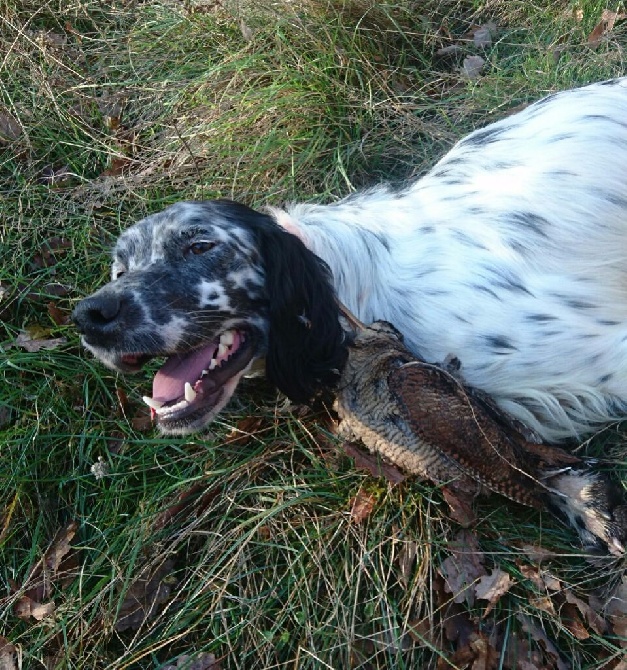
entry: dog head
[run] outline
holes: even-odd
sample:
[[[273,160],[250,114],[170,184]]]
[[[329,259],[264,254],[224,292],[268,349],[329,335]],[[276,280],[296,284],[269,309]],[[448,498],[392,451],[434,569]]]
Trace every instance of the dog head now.
[[[296,237],[283,230],[271,217],[232,201],[181,202],[138,222],[121,234],[113,252],[112,281],[79,303],[72,314],[85,346],[107,366],[121,372],[138,372],[151,359],[164,356],[167,360],[153,378],[152,393],[145,397],[162,432],[182,435],[202,429],[218,414],[232,396],[240,380],[258,358],[266,358],[266,377],[292,400],[306,403],[320,386],[334,383],[347,355],[327,266]]]

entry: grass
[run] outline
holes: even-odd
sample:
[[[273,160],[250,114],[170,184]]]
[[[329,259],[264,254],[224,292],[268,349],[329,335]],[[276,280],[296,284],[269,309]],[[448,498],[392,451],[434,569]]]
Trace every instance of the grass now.
[[[413,480],[393,487],[358,470],[326,433],[324,416],[284,407],[272,390],[253,380],[209,434],[190,440],[161,438],[147,425],[141,405],[147,379],[121,378],[107,371],[80,349],[76,333],[65,320],[75,302],[101,284],[107,275],[106,252],[120,228],[182,198],[233,197],[254,206],[294,199],[333,199],[382,179],[400,181],[422,174],[462,134],[548,92],[624,73],[627,35],[620,23],[595,50],[586,42],[605,5],[599,2],[471,2],[432,0],[423,3],[307,0],[299,3],[125,2],[1,1],[0,52],[0,349],[0,633],[16,647],[23,668],[153,668],[184,664],[182,654],[212,653],[223,668],[340,668],[559,667],[538,632],[542,630],[569,668],[616,668],[625,646],[612,629],[595,632],[564,595],[572,589],[583,601],[619,572],[617,566],[591,564],[572,548],[572,532],[549,518],[496,499],[480,502],[476,534],[487,569],[505,571],[517,582],[484,618],[485,602],[448,603],[440,572],[459,532],[437,490]],[[610,431],[589,444],[590,453],[610,450],[624,479],[626,471],[622,432]],[[473,26],[490,20],[500,29],[486,50],[461,41]],[[24,595],[56,604],[54,613],[40,619],[15,615]],[[66,338],[56,349],[29,352],[13,343],[21,331],[39,339]],[[481,78],[465,80],[458,70],[464,55],[480,55],[487,61]],[[367,493],[374,506],[361,522],[350,513],[354,498]],[[152,611],[124,627],[130,594]],[[57,534],[71,522],[77,523],[72,550],[64,554]],[[461,59],[437,56],[437,50],[452,43],[463,44]],[[561,586],[553,592],[531,577],[551,573]],[[505,652],[488,662],[479,651],[481,641]],[[540,563],[528,546],[541,546],[551,554]],[[101,463],[107,474],[98,480],[91,466]],[[49,563],[58,552],[62,563],[56,572]]]

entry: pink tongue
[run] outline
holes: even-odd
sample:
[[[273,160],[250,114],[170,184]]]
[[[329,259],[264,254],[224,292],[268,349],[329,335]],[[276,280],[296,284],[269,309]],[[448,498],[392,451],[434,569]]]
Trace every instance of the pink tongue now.
[[[153,381],[152,399],[166,402],[183,398],[185,382],[190,382],[193,388],[195,383],[201,376],[203,369],[207,368],[211,360],[216,355],[217,345],[212,344],[187,355],[172,355],[156,374]]]

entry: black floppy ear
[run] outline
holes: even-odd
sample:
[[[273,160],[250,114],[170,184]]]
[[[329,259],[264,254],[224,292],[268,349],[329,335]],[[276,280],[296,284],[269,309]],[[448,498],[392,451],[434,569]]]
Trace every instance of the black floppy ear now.
[[[319,387],[337,382],[339,374],[345,363],[347,354],[343,331],[339,322],[340,315],[331,281],[330,271],[326,264],[305,246],[299,238],[285,231],[268,216],[256,229],[266,276],[266,289],[269,301],[269,340],[266,361],[266,374],[269,380],[294,402],[307,402]]]

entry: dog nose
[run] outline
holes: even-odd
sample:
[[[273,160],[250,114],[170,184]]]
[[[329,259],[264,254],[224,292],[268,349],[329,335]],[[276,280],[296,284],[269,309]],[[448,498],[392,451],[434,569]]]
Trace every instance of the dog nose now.
[[[93,296],[83,300],[77,305],[72,314],[72,319],[78,329],[82,334],[93,333],[104,333],[112,328],[116,323],[120,314],[122,303],[119,296],[114,294]]]

